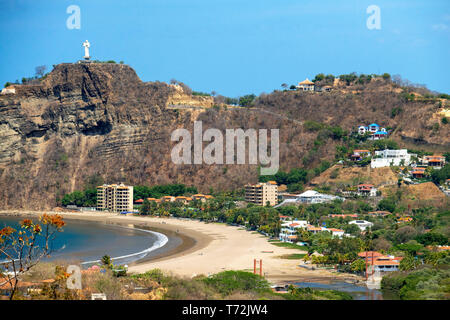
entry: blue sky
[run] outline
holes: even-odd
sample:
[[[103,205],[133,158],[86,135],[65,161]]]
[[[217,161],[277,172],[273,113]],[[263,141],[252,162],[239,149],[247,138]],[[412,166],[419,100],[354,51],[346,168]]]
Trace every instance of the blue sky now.
[[[33,75],[36,65],[47,65],[50,70],[52,65],[64,62],[75,62],[83,57],[84,50],[81,44],[87,39],[91,42],[91,59],[123,61],[133,67],[143,81],[168,81],[173,78],[184,82],[196,91],[214,92],[233,97],[249,93],[271,92],[283,83],[293,84],[307,77],[311,79],[318,73],[338,75],[351,72],[399,74],[414,83],[425,84],[431,90],[450,93],[449,69],[450,45],[450,1],[386,0],[341,0],[256,0],[140,0],[115,1],[111,0],[70,1],[60,0],[0,0],[0,84]],[[365,24],[369,16],[366,12],[368,5],[377,5],[381,11],[381,30],[369,30]],[[69,5],[79,5],[81,12],[81,28],[69,30],[65,25],[70,15],[65,11]]]

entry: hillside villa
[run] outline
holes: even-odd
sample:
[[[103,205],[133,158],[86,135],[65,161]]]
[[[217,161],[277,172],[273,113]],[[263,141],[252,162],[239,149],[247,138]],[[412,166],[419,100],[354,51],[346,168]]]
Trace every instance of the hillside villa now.
[[[314,91],[315,86],[314,82],[310,81],[307,77],[305,80],[298,83],[297,88],[298,89],[302,91]]]
[[[373,226],[373,223],[368,221],[362,220],[352,220],[354,221],[350,221],[349,224],[354,224],[358,226],[361,231],[365,231],[368,228]]]
[[[353,152],[353,153],[350,158],[353,161],[359,161],[363,160],[363,159],[371,156],[371,152],[369,150],[359,149],[355,149]]]
[[[419,159],[420,161],[423,165],[430,166],[436,169],[439,169],[445,166],[446,161],[444,156],[438,156],[434,155],[432,156],[425,156],[421,159]]]
[[[366,126],[362,125],[358,127],[358,134],[362,135],[369,134],[369,139],[372,140],[377,140],[386,138],[388,135],[386,128],[381,128],[378,124],[374,123],[373,123],[368,126]]]
[[[358,187],[358,191],[357,191],[359,196],[369,197],[373,197],[377,196],[377,188],[375,188],[373,184],[359,184]]]
[[[375,155],[371,162],[371,168],[377,168],[384,167],[405,165],[406,166],[410,165],[412,157],[417,157],[417,154],[409,154],[407,149],[392,150],[386,149],[382,151],[375,151]]]
[[[420,179],[425,177],[425,174],[426,168],[420,167],[415,167],[411,172],[411,176],[414,178]]]

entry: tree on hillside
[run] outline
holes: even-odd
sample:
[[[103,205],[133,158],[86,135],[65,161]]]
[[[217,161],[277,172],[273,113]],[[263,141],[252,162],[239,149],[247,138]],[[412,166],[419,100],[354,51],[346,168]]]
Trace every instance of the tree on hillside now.
[[[394,240],[395,238],[396,243],[401,244],[413,239],[417,236],[417,232],[413,227],[409,226],[405,226],[400,228],[395,231]]]
[[[40,78],[44,75],[47,68],[45,65],[40,65],[42,66],[37,66],[35,69],[35,71],[36,77]]]
[[[434,169],[432,170],[430,175],[433,182],[437,184],[441,184],[445,182],[448,179],[450,179],[450,163],[447,163],[444,167],[439,170]]]
[[[257,96],[253,94],[250,94],[243,96],[239,98],[239,105],[245,107],[250,107],[253,103],[256,97]]]
[[[384,73],[382,76],[383,79],[386,80],[390,80],[391,77],[389,73]]]
[[[318,73],[312,81],[315,82],[319,82],[325,79],[325,75],[322,73],[319,74]]]
[[[420,243],[426,246],[427,245],[447,245],[449,242],[449,238],[444,235],[439,233],[431,232],[427,232],[416,237],[415,239]]]

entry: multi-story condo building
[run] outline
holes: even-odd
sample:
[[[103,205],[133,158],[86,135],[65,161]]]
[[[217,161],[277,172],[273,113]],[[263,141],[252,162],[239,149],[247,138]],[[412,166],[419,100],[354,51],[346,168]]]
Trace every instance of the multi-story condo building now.
[[[120,184],[113,184],[109,185],[105,184],[97,187],[97,210],[106,210],[115,212],[132,211],[133,209],[133,186],[127,186],[122,183]]]
[[[260,183],[253,185],[245,185],[245,199],[247,202],[251,202],[258,205],[265,206],[268,202],[272,206],[276,205],[278,201],[278,187],[275,181],[270,181],[266,183]]]

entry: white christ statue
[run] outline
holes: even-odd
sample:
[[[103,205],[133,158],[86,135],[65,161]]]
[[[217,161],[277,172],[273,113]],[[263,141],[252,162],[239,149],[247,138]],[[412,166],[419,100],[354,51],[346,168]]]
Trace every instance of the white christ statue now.
[[[91,59],[90,58],[89,53],[90,42],[89,44],[88,40],[87,40],[81,45],[84,46],[85,50],[85,54],[84,58],[87,60]]]

